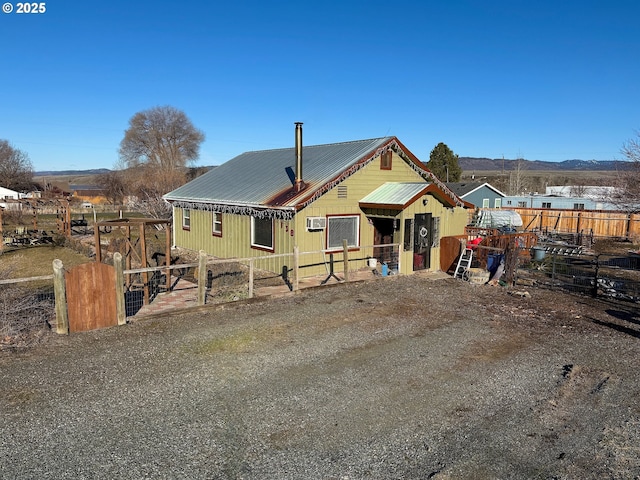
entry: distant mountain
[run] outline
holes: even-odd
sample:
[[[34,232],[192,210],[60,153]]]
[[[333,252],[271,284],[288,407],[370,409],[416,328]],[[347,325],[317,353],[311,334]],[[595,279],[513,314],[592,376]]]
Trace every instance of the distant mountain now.
[[[525,169],[532,171],[556,171],[560,170],[571,171],[607,171],[626,170],[630,168],[630,162],[618,161],[610,160],[606,161],[588,160],[579,160],[575,159],[558,162],[554,162],[535,160],[523,160]],[[503,169],[506,171],[515,170],[518,160],[496,159],[469,157],[459,157],[459,164],[463,171],[499,171]]]
[[[47,171],[38,171],[33,174],[37,177],[46,176],[73,176],[94,175],[98,175],[110,172],[110,170],[105,168],[100,169],[80,170]]]

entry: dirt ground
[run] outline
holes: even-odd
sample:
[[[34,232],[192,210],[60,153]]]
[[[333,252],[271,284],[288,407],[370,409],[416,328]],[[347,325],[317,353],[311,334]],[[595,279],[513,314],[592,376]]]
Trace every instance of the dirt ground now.
[[[0,477],[7,478],[434,479],[552,478],[575,479],[640,479],[640,315],[637,304],[617,304],[533,287],[503,288],[416,275],[389,277],[306,290],[283,297],[246,301],[143,320],[121,327],[68,336],[49,335],[41,345],[28,350],[0,353],[0,455]]]

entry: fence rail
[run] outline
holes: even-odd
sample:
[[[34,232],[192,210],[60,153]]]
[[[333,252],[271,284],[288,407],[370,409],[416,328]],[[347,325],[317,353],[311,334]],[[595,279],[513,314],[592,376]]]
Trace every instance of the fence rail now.
[[[342,250],[323,250],[300,252],[295,247],[292,253],[230,259],[211,259],[203,252],[199,252],[198,262],[190,263],[125,269],[122,254],[114,252],[113,261],[115,271],[117,324],[123,324],[144,306],[150,304],[159,294],[173,292],[187,284],[190,289],[195,291],[195,305],[223,302],[240,298],[253,298],[256,288],[287,285],[291,291],[299,290],[301,279],[318,276],[317,274],[305,275],[305,270],[325,264],[327,277],[320,285],[332,279],[336,281],[349,281],[351,273],[366,264],[369,259],[379,257],[389,275],[400,271],[401,244],[362,246],[351,252],[344,241]],[[0,280],[0,285],[14,287],[31,282],[49,282],[48,304],[50,312],[48,322],[61,334],[69,333],[69,321],[67,310],[67,295],[65,281],[65,269],[60,260],[54,260],[53,265],[53,274],[35,277]],[[285,262],[279,271],[274,271],[273,266],[280,263]]]
[[[629,213],[620,211],[588,210],[546,209],[515,207],[509,207],[510,210],[514,210],[521,216],[524,230],[542,232],[551,234],[556,233],[588,235],[595,237],[626,238],[640,238],[640,213]]]

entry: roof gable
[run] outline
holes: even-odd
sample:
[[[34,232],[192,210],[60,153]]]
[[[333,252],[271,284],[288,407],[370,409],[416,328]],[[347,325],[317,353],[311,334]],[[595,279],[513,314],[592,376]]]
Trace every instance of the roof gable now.
[[[486,188],[491,190],[497,194],[503,197],[506,195],[488,183],[474,182],[450,182],[445,184],[457,195],[462,198],[463,198],[483,188]]]

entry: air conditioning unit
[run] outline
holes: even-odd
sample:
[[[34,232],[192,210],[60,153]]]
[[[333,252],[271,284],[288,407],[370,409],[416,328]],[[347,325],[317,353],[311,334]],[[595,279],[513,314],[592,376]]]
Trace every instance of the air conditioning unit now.
[[[326,227],[326,218],[324,217],[308,217],[306,218],[307,222],[307,230],[324,230]]]

